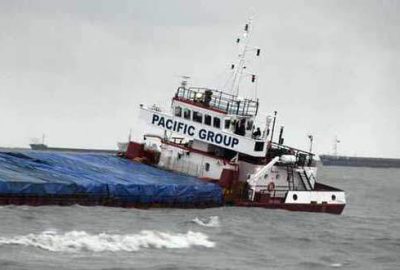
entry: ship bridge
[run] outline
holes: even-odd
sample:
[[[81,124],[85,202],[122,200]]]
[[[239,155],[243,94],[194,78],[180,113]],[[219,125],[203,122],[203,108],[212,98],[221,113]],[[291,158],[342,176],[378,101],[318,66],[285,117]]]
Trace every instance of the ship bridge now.
[[[206,88],[192,88],[179,87],[172,99],[171,111],[164,111],[159,108],[141,106],[143,118],[147,123],[164,131],[182,135],[187,138],[194,141],[193,147],[208,152],[212,145],[244,154],[255,157],[265,157],[267,149],[266,144],[268,135],[265,128],[262,132],[259,127],[255,127],[254,122],[258,109],[258,100],[244,99],[217,90],[213,90]]]

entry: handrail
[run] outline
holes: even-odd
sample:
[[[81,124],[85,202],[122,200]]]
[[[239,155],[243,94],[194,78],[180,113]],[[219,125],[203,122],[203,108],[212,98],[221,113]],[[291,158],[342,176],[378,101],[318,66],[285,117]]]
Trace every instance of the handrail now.
[[[237,115],[248,116],[256,115],[258,111],[258,99],[254,100],[250,99],[242,99],[237,96],[223,92],[219,90],[215,90],[206,88],[191,87],[189,88],[179,87],[176,92],[175,98],[187,100],[200,102],[210,107],[218,109],[225,112],[229,114],[233,114]],[[207,94],[207,90],[210,93],[209,100],[206,101],[204,98]],[[200,99],[197,100],[197,94],[200,93],[201,95]]]
[[[299,149],[285,145],[276,143],[274,142],[270,142],[271,146],[277,146],[278,148],[282,148],[288,150],[292,150],[300,153],[307,154],[312,156],[316,155],[312,153],[304,150]]]
[[[312,186],[309,178],[307,174],[303,168],[303,171],[302,171],[305,177],[306,177],[307,182],[308,186],[309,184],[310,190],[312,190]]]

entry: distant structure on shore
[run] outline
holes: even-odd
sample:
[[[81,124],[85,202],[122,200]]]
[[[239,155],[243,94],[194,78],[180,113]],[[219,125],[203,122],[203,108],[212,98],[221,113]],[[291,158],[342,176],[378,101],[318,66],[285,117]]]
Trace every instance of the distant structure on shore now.
[[[319,155],[320,159],[323,166],[338,166],[359,167],[363,167],[384,168],[400,168],[400,159],[388,158],[364,157],[345,156],[333,155]]]
[[[118,153],[118,150],[106,149],[96,149],[80,148],[76,148],[56,147],[48,147],[48,146],[45,142],[45,136],[43,133],[41,141],[37,140],[39,139],[33,139],[33,142],[29,145],[32,150],[43,151],[67,152],[84,153],[107,153],[114,154]]]
[[[336,135],[334,142],[333,150],[334,154],[332,155],[322,154],[324,155],[319,155],[321,162],[323,166],[337,166],[358,167],[362,167],[383,168],[400,168],[400,159],[390,158],[365,157],[348,156],[338,155],[338,144],[340,141]]]
[[[45,144],[38,143],[40,144],[30,144],[30,148],[33,150],[44,151],[49,151],[64,152],[68,152],[95,153],[107,153],[114,154],[118,153],[118,150],[106,149],[98,149],[78,148],[73,148],[53,147],[49,147]]]
[[[100,149],[78,148],[56,147],[48,147],[47,145],[43,144],[30,144],[30,148],[24,147],[6,147],[8,146],[2,147],[0,145],[0,151],[5,152],[26,151],[34,150],[35,151],[45,151],[60,152],[64,152],[85,153],[89,153],[116,154],[120,153],[120,151],[111,149]]]

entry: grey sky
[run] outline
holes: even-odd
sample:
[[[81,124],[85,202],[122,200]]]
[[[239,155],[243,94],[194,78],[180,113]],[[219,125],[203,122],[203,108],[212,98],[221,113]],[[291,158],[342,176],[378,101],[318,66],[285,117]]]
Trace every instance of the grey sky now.
[[[131,127],[137,137],[144,129],[137,124],[138,103],[157,103],[167,107],[182,75],[192,75],[192,86],[222,86],[225,72],[234,59],[235,49],[234,41],[246,20],[250,10],[256,10],[252,44],[263,49],[261,65],[259,71],[258,96],[261,101],[261,112],[266,114],[278,109],[280,125],[285,125],[285,143],[306,149],[308,132],[315,135],[315,152],[331,152],[333,139],[336,133],[341,140],[339,151],[345,154],[400,157],[400,15],[400,1],[193,1],[51,1],[12,1],[0,0],[0,146],[27,146],[31,137],[40,137],[43,132],[48,136],[48,145],[78,147],[115,148],[116,141],[125,140]]]

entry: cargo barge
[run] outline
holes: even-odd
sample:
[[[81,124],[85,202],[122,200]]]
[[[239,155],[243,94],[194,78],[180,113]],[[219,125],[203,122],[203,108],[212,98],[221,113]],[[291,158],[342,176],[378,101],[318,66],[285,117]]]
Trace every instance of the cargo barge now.
[[[161,171],[153,167],[119,158],[115,155],[100,153],[74,153],[43,151],[20,150],[0,152],[0,204],[29,205],[35,206],[44,205],[70,205],[77,204],[90,206],[95,205],[144,208],[153,207],[197,208],[221,206],[223,201],[221,188],[214,184],[204,182],[196,178],[187,175]]]

